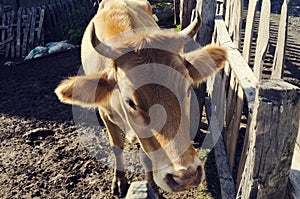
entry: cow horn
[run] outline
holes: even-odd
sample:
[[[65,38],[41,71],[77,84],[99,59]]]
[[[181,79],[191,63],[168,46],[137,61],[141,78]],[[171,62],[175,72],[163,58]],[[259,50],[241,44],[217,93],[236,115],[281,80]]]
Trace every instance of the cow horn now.
[[[200,15],[198,10],[196,10],[196,16],[195,18],[190,25],[183,30],[179,32],[181,35],[188,36],[192,38],[197,33],[201,26],[202,22]]]
[[[108,58],[115,59],[119,57],[118,53],[117,53],[113,50],[111,46],[107,45],[99,40],[97,36],[96,35],[94,23],[92,22],[91,38],[91,42],[93,47],[96,51],[97,52],[101,55]]]

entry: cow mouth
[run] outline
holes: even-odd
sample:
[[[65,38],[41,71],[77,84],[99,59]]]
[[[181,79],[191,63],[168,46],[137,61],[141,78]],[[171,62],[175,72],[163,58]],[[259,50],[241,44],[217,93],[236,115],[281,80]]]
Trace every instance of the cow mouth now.
[[[176,192],[188,190],[189,188],[196,187],[201,183],[203,177],[202,168],[203,167],[199,166],[196,171],[196,173],[191,173],[188,175],[184,176],[180,176],[169,173],[166,176],[164,180],[173,192]]]

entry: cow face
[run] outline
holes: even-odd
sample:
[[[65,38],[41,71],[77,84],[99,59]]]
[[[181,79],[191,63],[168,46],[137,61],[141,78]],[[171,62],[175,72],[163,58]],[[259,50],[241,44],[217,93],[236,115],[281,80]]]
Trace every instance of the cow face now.
[[[91,37],[94,48],[100,54],[113,60],[113,65],[109,67],[102,74],[85,76],[73,77],[62,82],[55,91],[61,101],[66,103],[97,107],[105,109],[112,122],[125,129],[134,132],[143,150],[151,160],[154,180],[158,186],[168,191],[181,191],[199,184],[204,176],[203,168],[190,141],[190,105],[192,94],[191,86],[204,80],[222,67],[226,58],[226,53],[224,49],[219,47],[210,45],[203,48],[197,48],[187,53],[183,53],[183,49],[187,47],[186,37],[178,34],[159,30],[142,30],[122,35],[121,38],[115,38],[105,43],[100,43],[93,30]]]

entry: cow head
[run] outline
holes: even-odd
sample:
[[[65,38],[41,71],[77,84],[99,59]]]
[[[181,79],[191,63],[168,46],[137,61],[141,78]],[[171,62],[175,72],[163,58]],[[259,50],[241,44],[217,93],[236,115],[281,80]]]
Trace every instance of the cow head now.
[[[226,57],[226,51],[221,47],[210,45],[203,48],[194,48],[189,52],[184,53],[184,48],[189,48],[186,35],[159,29],[142,29],[124,33],[103,43],[97,37],[93,28],[91,32],[91,41],[96,51],[101,55],[113,60],[113,64],[100,74],[72,77],[62,82],[55,91],[61,102],[105,109],[113,122],[119,125],[124,123],[127,129],[134,132],[143,150],[151,160],[154,180],[160,187],[168,191],[185,191],[188,187],[198,185],[204,177],[204,171],[196,152],[190,141],[190,102],[192,94],[191,85],[201,82],[223,67]]]

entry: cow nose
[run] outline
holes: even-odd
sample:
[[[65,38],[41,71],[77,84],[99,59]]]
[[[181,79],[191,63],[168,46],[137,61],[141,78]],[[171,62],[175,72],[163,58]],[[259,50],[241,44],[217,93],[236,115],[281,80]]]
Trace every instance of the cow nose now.
[[[169,186],[174,192],[179,191],[183,191],[191,187],[192,186],[197,186],[202,182],[204,174],[204,171],[202,166],[198,166],[197,169],[191,168],[193,167],[189,167],[186,169],[182,169],[172,173],[172,174],[168,173],[165,179],[166,182]]]

